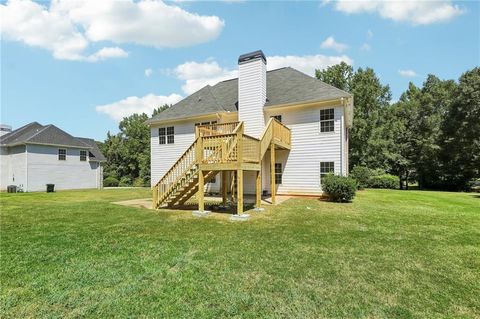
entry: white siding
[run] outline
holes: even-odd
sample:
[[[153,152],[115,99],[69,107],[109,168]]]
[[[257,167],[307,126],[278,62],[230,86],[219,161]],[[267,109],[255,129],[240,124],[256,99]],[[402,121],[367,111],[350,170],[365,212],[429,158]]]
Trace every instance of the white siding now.
[[[302,194],[321,194],[320,175],[320,162],[334,161],[335,174],[346,174],[346,162],[344,149],[345,145],[341,142],[344,137],[343,110],[341,106],[334,107],[334,114],[335,132],[320,133],[320,108],[304,108],[282,112],[274,111],[266,112],[265,121],[268,121],[271,115],[282,115],[282,122],[291,129],[292,139],[292,146],[290,151],[281,150],[276,152],[276,162],[282,163],[283,172],[282,179],[282,185],[277,186],[277,193],[293,194],[297,193]],[[270,155],[268,151],[265,155],[263,163],[263,176],[262,180],[263,188],[270,191]]]
[[[244,121],[245,127],[245,133],[258,138],[263,131],[265,124],[263,117],[263,109],[266,99],[266,66],[262,59],[251,61],[251,62],[240,64],[239,69],[239,120]]]
[[[46,188],[45,184],[55,184],[55,190],[94,188],[101,188],[100,178],[101,172],[101,167],[98,162],[80,161],[80,149],[71,148],[67,148],[67,154],[65,162],[58,160],[58,147],[41,145],[28,145],[27,159],[28,167],[28,186],[27,191],[44,191]]]
[[[2,180],[1,183],[1,189],[4,190],[6,189],[8,185],[15,185],[25,190],[26,183],[25,154],[25,146],[14,146],[16,147],[3,148],[2,146],[1,165],[2,172],[1,175]]]
[[[0,147],[0,190],[5,190],[7,187],[9,179],[9,174],[10,158],[8,154],[8,148],[6,147]]]
[[[218,120],[214,117],[210,119],[202,119],[202,121],[185,121],[162,125],[156,125],[151,127],[151,185],[153,186],[157,183],[194,141],[195,137],[195,123],[199,122],[212,121]],[[167,127],[170,126],[174,126],[174,144],[159,144],[158,131],[158,127]],[[220,185],[220,175],[218,175],[215,183],[206,183],[206,192],[218,192]]]

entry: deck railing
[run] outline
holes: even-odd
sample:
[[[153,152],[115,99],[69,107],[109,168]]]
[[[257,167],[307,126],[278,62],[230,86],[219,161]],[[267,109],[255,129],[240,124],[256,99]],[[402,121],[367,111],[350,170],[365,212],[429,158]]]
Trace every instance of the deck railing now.
[[[230,122],[226,123],[219,123],[204,125],[200,125],[196,127],[197,129],[197,137],[200,136],[211,136],[227,134],[233,133],[235,129],[239,124],[239,122]]]

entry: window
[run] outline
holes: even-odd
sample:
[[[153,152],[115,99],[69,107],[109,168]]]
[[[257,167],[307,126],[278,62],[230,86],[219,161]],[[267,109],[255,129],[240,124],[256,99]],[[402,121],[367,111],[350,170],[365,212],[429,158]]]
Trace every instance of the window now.
[[[195,123],[195,126],[206,125],[212,125],[217,124],[217,121],[208,121],[204,122],[199,123],[201,122],[199,122]]]
[[[58,160],[62,160],[65,161],[66,159],[66,149],[58,149]]]
[[[282,184],[282,164],[280,163],[275,163],[275,184],[280,185],[278,184]]]
[[[174,142],[174,128],[173,126],[171,127],[165,127],[159,128],[159,144],[173,144]]]
[[[320,132],[333,132],[334,130],[334,110],[333,108],[331,109],[324,109],[320,110]]]
[[[211,184],[215,184],[216,182],[216,175],[207,183]]]
[[[167,143],[169,144],[173,144],[174,142],[174,128],[173,126],[171,127],[167,127]]]
[[[281,123],[282,121],[282,115],[273,115],[275,116],[270,116],[275,119]]]
[[[80,161],[86,161],[87,159],[87,151],[85,150],[80,150]]]
[[[330,173],[334,173],[334,162],[320,162],[320,177],[321,179],[326,175]]]

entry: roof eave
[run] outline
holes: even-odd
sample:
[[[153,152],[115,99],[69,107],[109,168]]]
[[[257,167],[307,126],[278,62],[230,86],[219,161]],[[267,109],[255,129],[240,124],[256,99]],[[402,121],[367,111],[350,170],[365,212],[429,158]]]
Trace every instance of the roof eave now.
[[[160,124],[175,122],[186,121],[196,119],[200,119],[208,117],[210,117],[213,115],[219,116],[221,114],[235,113],[236,112],[224,111],[216,111],[218,112],[214,112],[203,114],[192,116],[178,118],[166,119],[161,119],[157,120],[153,119],[149,119],[143,123],[149,126]]]

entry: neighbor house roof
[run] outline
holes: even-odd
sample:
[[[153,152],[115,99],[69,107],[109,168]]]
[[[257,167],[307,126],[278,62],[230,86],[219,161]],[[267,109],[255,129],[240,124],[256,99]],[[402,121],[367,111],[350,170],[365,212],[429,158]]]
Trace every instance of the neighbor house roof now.
[[[33,122],[4,135],[0,136],[0,146],[12,146],[26,144],[30,144],[53,145],[69,147],[85,149],[88,149],[91,154],[90,159],[104,162],[105,158],[101,152],[93,139],[75,137],[71,135],[52,124],[43,126],[37,122]]]
[[[290,67],[267,71],[267,100],[264,107],[289,104],[313,102],[331,100],[344,97],[351,97],[352,95]],[[213,86],[208,85],[148,120],[147,123],[193,117],[210,114],[218,112],[238,112],[238,78],[233,79],[220,82]]]

